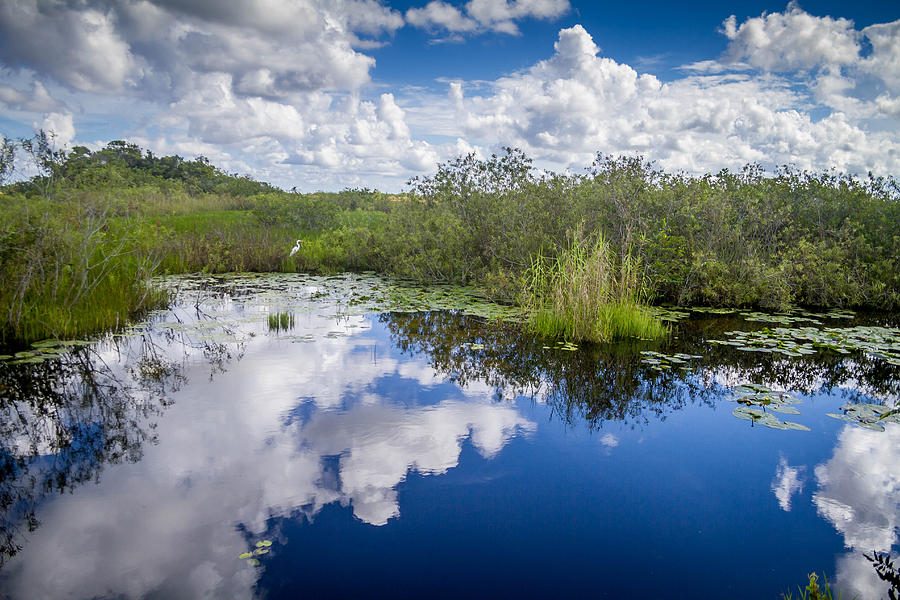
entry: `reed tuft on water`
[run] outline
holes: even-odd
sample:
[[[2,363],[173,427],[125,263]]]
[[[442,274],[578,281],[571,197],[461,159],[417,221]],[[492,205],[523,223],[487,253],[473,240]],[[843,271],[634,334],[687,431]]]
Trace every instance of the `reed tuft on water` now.
[[[287,331],[293,329],[295,324],[295,317],[293,313],[281,311],[283,312],[273,313],[268,315],[268,327],[270,331],[278,332],[281,331]]]
[[[579,233],[569,236],[568,244],[554,257],[539,255],[533,259],[526,273],[523,301],[528,313],[528,324],[535,333],[545,337],[561,337],[565,339],[601,342],[630,337],[653,339],[665,336],[669,329],[647,307],[648,290],[637,261],[629,254],[619,259],[603,237],[598,235],[590,239]]]

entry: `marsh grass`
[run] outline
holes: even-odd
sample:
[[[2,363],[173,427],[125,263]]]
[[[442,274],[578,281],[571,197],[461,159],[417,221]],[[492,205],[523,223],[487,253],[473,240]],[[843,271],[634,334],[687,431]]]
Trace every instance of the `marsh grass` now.
[[[4,284],[0,291],[0,303],[4,324],[0,331],[5,342],[16,339],[25,341],[47,337],[76,337],[125,323],[138,313],[167,303],[165,293],[150,286],[149,281],[156,271],[159,260],[141,227],[110,227],[111,203],[95,197],[83,198],[63,202],[36,202],[24,209],[17,207],[15,211],[2,210],[7,225],[0,232],[0,271]]]
[[[602,236],[596,236],[592,241],[579,234],[569,236],[569,243],[552,259],[539,254],[532,262],[526,273],[523,303],[529,314],[529,326],[537,334],[547,337],[561,337],[569,340],[608,341],[628,337],[653,339],[665,336],[668,330],[661,320],[652,314],[644,303],[648,291],[637,261],[630,254],[618,259]]]
[[[809,583],[805,589],[798,589],[798,600],[836,600],[826,576],[823,574],[822,578],[823,583],[821,588],[818,581],[818,575],[815,573],[809,573]],[[791,592],[787,592],[782,595],[783,600],[793,600],[793,596]],[[837,600],[841,600],[841,595],[838,593]]]
[[[163,259],[160,265],[161,271],[166,273],[201,272],[217,273],[250,271],[255,272],[288,272],[297,270],[294,261],[288,259],[289,252],[299,234],[295,229],[262,227],[250,220],[235,220],[212,224],[205,223],[202,227],[182,229],[178,231],[161,231],[158,246]]]
[[[268,315],[268,329],[275,332],[288,331],[294,328],[295,322],[295,318],[294,314],[289,312],[280,311],[276,313]]]

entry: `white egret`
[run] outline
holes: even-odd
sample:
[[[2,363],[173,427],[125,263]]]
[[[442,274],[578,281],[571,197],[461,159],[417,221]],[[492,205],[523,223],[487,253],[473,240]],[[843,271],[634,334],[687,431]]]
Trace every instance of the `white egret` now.
[[[302,240],[298,239],[297,241],[296,239],[296,244],[290,252],[290,256],[294,256],[300,249],[302,242]]]

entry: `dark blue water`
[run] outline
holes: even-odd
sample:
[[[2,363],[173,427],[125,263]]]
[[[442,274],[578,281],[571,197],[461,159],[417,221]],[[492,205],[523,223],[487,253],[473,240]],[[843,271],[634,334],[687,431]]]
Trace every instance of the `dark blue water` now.
[[[161,315],[143,330],[65,355],[59,363],[4,368],[2,520],[6,560],[0,572],[2,596],[13,598],[248,598],[445,597],[774,598],[805,585],[807,572],[826,573],[830,582],[863,598],[880,598],[887,592],[862,552],[897,552],[900,506],[900,424],[877,433],[825,416],[849,400],[885,401],[894,375],[855,367],[851,359],[773,358],[702,345],[703,333],[684,334],[683,344],[707,352],[693,369],[652,377],[633,347],[551,350],[514,332],[453,313],[386,315],[341,313],[324,301],[314,305],[212,299],[203,315],[187,304],[173,314]],[[809,432],[772,430],[734,417],[729,388],[743,382],[778,384],[801,392],[800,415],[783,415],[810,428]],[[296,311],[295,329],[270,333],[264,314],[286,308]],[[253,565],[242,554],[270,541]]]

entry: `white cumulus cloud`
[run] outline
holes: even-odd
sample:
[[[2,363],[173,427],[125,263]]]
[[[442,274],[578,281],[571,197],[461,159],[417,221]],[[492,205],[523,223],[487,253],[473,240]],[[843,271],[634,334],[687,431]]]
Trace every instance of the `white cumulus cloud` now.
[[[24,91],[12,86],[0,84],[0,102],[11,109],[37,113],[47,113],[63,109],[63,104],[52,98],[42,83],[33,79],[30,91]]]
[[[730,41],[728,56],[731,60],[745,61],[753,66],[772,71],[794,71],[800,69],[809,69],[824,65],[839,65],[852,64],[858,60],[860,36],[852,21],[844,18],[818,17],[806,13],[793,1],[784,13],[773,13],[749,19],[739,25],[733,15],[723,23],[724,33]]]
[[[571,8],[568,0],[469,0],[462,9],[441,0],[433,0],[423,7],[408,9],[405,16],[408,24],[434,31],[445,30],[454,34],[474,32],[492,31],[512,35],[520,35],[516,21],[528,18],[547,19],[557,18],[568,12]]]
[[[801,168],[817,170],[834,167],[842,171],[890,173],[900,172],[900,147],[895,140],[896,121],[879,131],[867,128],[866,123],[844,112],[832,111],[823,118],[812,118],[813,88],[797,89],[795,82],[774,75],[737,72],[689,75],[671,82],[663,82],[652,75],[640,73],[628,65],[598,55],[599,50],[588,32],[578,25],[560,32],[553,56],[524,71],[493,81],[490,92],[466,97],[464,82],[452,84],[449,90],[462,126],[471,140],[521,147],[541,159],[567,167],[584,166],[596,152],[619,154],[640,153],[670,169],[700,172],[739,167],[751,161],[771,165],[791,163]],[[832,82],[829,95],[842,90],[838,82]],[[882,99],[891,108],[890,99]]]
[[[791,3],[785,11],[747,19],[725,18],[722,29],[725,53],[686,66],[681,77],[666,81],[602,54],[589,30],[579,25],[561,30],[546,59],[491,81],[455,80],[443,96],[434,88],[384,86],[375,79],[373,47],[390,42],[404,24],[461,40],[469,34],[514,35],[523,19],[554,19],[571,11],[569,0],[473,0],[453,3],[434,0],[401,12],[377,0],[189,0],[13,0],[0,4],[0,65],[11,76],[0,85],[0,104],[22,122],[59,126],[61,139],[108,122],[115,138],[130,138],[156,152],[200,150],[224,168],[304,191],[360,185],[398,190],[411,176],[424,174],[463,151],[484,152],[499,146],[521,147],[543,168],[581,170],[597,154],[642,154],[667,169],[698,173],[740,168],[749,162],[882,175],[900,174],[900,21],[858,27],[849,19],[813,16]]]

